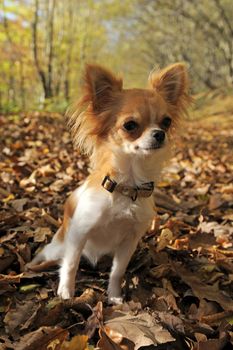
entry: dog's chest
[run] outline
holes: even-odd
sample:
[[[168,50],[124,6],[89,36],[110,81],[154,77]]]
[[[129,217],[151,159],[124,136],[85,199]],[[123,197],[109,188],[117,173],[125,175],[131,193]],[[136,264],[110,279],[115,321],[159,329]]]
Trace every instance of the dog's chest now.
[[[138,198],[134,203],[131,198],[129,198],[117,193],[110,194],[106,191],[95,191],[91,189],[84,192],[81,196],[78,211],[77,224],[81,222],[85,223],[85,227],[90,227],[88,234],[88,239],[83,252],[88,258],[88,259],[94,263],[104,254],[114,254],[114,251],[126,241],[138,241],[143,235],[149,227],[154,215],[153,198]]]
[[[149,227],[155,213],[154,212],[152,201],[143,199],[139,199],[134,202],[129,198],[118,194],[113,197],[112,201],[107,200],[105,204],[99,207],[101,214],[92,234],[92,239],[97,239],[105,245],[118,245],[123,239],[134,239],[138,237],[138,239],[144,234]]]
[[[135,201],[131,201],[133,200],[120,194],[117,194],[113,200],[112,205],[107,208],[107,211],[109,215],[110,220],[114,222],[120,220],[128,222],[134,225],[139,225],[144,223],[148,223],[154,215],[153,205],[150,199],[143,199],[139,198]]]

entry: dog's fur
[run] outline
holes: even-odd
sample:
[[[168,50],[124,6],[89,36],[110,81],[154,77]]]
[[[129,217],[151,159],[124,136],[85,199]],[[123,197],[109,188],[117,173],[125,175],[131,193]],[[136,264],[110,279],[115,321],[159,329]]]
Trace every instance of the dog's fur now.
[[[65,205],[63,224],[53,238],[52,242],[46,246],[31,262],[31,266],[42,261],[61,260],[60,279],[58,290],[58,295],[64,299],[72,298],[75,291],[75,278],[81,255],[83,253],[94,265],[102,255],[109,254],[113,255],[113,261],[108,290],[109,301],[117,303],[122,301],[121,294],[121,281],[131,257],[140,239],[149,227],[155,214],[153,195],[148,198],[139,197],[135,201],[119,192],[110,193],[100,185],[107,174],[118,183],[134,187],[152,181],[156,181],[160,173],[164,162],[168,157],[170,148],[179,118],[185,113],[190,100],[188,93],[188,79],[185,66],[181,63],[177,63],[157,72],[152,72],[149,77],[149,89],[123,89],[121,80],[107,70],[98,65],[87,65],[85,73],[84,95],[77,105],[68,112],[70,126],[74,142],[84,152],[90,155],[92,171],[83,185],[74,191],[68,199]],[[154,134],[161,132],[165,135],[165,139],[158,141]],[[171,121],[171,126],[163,124],[166,117]]]

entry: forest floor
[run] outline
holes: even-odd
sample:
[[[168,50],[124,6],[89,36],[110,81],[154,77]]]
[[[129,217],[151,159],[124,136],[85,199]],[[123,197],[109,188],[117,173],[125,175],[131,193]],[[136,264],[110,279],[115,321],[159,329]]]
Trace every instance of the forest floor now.
[[[195,111],[195,120],[185,121],[174,155],[159,182],[155,197],[158,213],[150,230],[141,242],[128,267],[123,286],[126,303],[119,306],[107,306],[106,291],[111,260],[103,258],[95,269],[85,261],[81,261],[76,287],[76,297],[71,301],[62,302],[56,295],[58,281],[57,268],[40,271],[25,271],[25,264],[30,261],[36,250],[48,242],[61,223],[63,204],[68,194],[84,180],[88,173],[88,161],[73,149],[69,134],[65,129],[65,122],[61,116],[35,112],[22,115],[0,116],[0,171],[0,244],[0,349],[33,350],[82,350],[97,347],[105,350],[118,349],[137,349],[143,346],[147,349],[174,350],[182,349],[217,350],[233,348],[233,181],[233,108],[225,108],[230,102],[220,97],[222,108],[211,110]]]

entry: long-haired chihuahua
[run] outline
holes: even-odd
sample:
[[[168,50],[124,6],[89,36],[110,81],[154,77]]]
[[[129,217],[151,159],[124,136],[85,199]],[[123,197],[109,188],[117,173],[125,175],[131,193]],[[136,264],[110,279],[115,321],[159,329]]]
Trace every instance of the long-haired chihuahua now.
[[[101,66],[87,64],[84,77],[83,96],[76,106],[68,111],[69,124],[74,142],[81,150],[90,156],[91,173],[83,184],[72,193],[65,203],[63,223],[51,241],[31,262],[30,266],[44,261],[59,260],[61,264],[58,294],[62,299],[68,299],[74,296],[75,290],[75,278],[81,255],[87,257],[90,262],[95,264],[102,255],[109,254],[113,256],[113,260],[108,289],[108,299],[110,303],[122,303],[121,281],[131,257],[135,250],[140,239],[150,226],[155,214],[153,191],[164,162],[168,157],[179,117],[185,114],[191,99],[188,93],[188,79],[185,64],[177,63],[157,72],[152,72],[149,76],[149,85],[147,89],[123,89],[122,80]]]

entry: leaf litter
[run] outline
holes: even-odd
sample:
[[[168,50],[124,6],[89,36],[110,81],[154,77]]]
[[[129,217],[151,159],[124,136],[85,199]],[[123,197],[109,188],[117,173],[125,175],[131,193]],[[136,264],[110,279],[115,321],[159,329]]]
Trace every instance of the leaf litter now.
[[[104,257],[94,269],[83,259],[78,273],[75,299],[62,302],[56,295],[58,282],[56,262],[31,271],[25,271],[25,266],[38,249],[49,241],[61,222],[64,201],[72,190],[82,183],[89,171],[87,159],[74,150],[62,116],[38,112],[17,117],[0,116],[2,128],[0,143],[1,150],[0,159],[0,245],[0,349],[37,350],[85,350],[97,347],[104,350],[123,349],[181,349],[218,350],[231,348],[233,344],[233,239],[233,210],[233,163],[231,118],[221,126],[221,133],[214,122],[186,122],[185,130],[178,143],[171,161],[165,170],[154,196],[158,213],[154,219],[152,227],[141,242],[130,263],[122,286],[126,302],[118,306],[107,306],[106,291],[110,266],[110,260]]]

